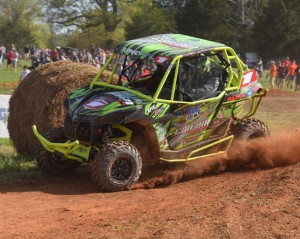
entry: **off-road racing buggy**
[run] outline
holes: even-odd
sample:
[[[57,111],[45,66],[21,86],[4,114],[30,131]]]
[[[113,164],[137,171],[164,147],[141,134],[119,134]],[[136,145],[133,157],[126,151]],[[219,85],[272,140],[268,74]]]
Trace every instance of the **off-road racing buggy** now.
[[[32,126],[34,133],[41,143],[37,150],[36,157],[39,166],[43,172],[50,174],[64,174],[75,170],[80,164],[91,163],[92,178],[102,191],[115,191],[126,190],[139,179],[143,165],[165,162],[171,163],[184,162],[225,153],[235,138],[250,139],[269,135],[266,125],[261,121],[251,118],[255,113],[263,97],[268,92],[257,82],[255,70],[250,71],[238,57],[233,49],[223,44],[179,34],[163,34],[127,41],[119,45],[89,86],[76,90],[70,94],[65,103],[67,114],[64,128],[56,128],[46,133],[44,137],[38,133],[36,126]],[[103,82],[104,69],[112,69],[109,81]],[[250,106],[246,111],[244,106],[247,101]]]

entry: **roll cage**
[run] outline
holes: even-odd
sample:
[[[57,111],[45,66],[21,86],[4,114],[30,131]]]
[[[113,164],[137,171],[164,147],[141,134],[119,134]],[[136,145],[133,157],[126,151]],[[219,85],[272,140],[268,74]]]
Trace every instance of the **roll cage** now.
[[[173,58],[167,66],[148,61],[137,56],[131,56],[122,54],[115,52],[110,57],[90,84],[90,88],[98,86],[127,91],[131,92],[138,96],[153,102],[169,103],[180,102],[191,104],[200,101],[210,101],[217,97],[224,91],[229,92],[239,90],[242,80],[243,72],[247,70],[247,66],[240,59],[232,48],[226,46],[213,49],[196,52],[192,54],[178,55]],[[200,73],[200,65],[198,64],[201,58],[209,59],[211,66],[213,65],[215,70],[220,72],[210,72],[217,78],[219,78],[219,82],[222,86],[218,88],[216,93],[197,98],[193,97],[189,100],[185,100],[181,97],[177,97],[176,92],[180,92],[184,94],[188,94],[193,92],[187,92],[187,85],[191,90],[199,85],[203,85],[203,82],[195,80]],[[149,74],[140,76],[137,74],[142,66],[153,67],[149,70]],[[148,91],[139,90],[144,86],[155,80],[156,87]],[[109,80],[105,82],[102,81],[103,72],[108,69],[111,69]],[[170,98],[161,97],[161,91],[166,87],[170,89]],[[122,61],[122,69],[118,74],[117,69]]]

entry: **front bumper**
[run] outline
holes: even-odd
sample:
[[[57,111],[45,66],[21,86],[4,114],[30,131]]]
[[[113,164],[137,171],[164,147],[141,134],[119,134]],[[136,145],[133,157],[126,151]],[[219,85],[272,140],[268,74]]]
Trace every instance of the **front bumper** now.
[[[64,143],[57,143],[51,142],[49,141],[38,132],[36,125],[33,125],[32,127],[34,135],[35,135],[42,145],[46,150],[52,153],[57,153],[61,154],[64,158],[78,161],[80,162],[84,162],[88,161],[91,148],[93,147],[89,146],[85,146],[80,144],[78,140],[71,142],[72,141],[67,141]]]

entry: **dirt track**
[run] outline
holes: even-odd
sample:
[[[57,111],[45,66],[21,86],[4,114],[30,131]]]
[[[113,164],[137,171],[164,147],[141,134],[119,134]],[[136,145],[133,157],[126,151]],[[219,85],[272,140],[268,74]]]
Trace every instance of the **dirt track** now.
[[[137,185],[135,190],[115,193],[98,193],[90,178],[89,169],[85,168],[68,178],[57,178],[46,176],[21,180],[10,184],[0,185],[0,238],[94,238],[241,238],[300,238],[300,135],[296,128],[286,133],[273,132],[271,140],[259,140],[248,146],[246,150],[229,161],[224,157],[192,163],[190,168],[167,172],[159,177],[149,179],[142,184]],[[298,103],[280,106],[279,101],[274,103],[274,98],[271,97],[263,103],[262,109],[276,107],[283,115],[290,111],[300,112],[300,97],[296,98]],[[255,162],[246,169],[241,166],[250,159]],[[233,171],[232,165],[241,165]],[[298,122],[290,122],[299,126]]]

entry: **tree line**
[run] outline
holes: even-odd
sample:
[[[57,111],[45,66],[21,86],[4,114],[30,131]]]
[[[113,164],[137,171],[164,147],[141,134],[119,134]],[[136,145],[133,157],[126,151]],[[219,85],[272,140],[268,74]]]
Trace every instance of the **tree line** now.
[[[0,43],[9,44],[14,43],[17,47],[22,48],[26,45],[35,45],[41,48],[48,47],[52,48],[58,45],[85,48],[96,46],[109,50],[122,41],[148,35],[166,33],[180,33],[224,43],[236,49],[242,56],[246,52],[256,52],[264,58],[282,57],[288,55],[293,58],[300,59],[300,20],[299,16],[300,10],[300,5],[297,0],[46,0],[0,0]]]

